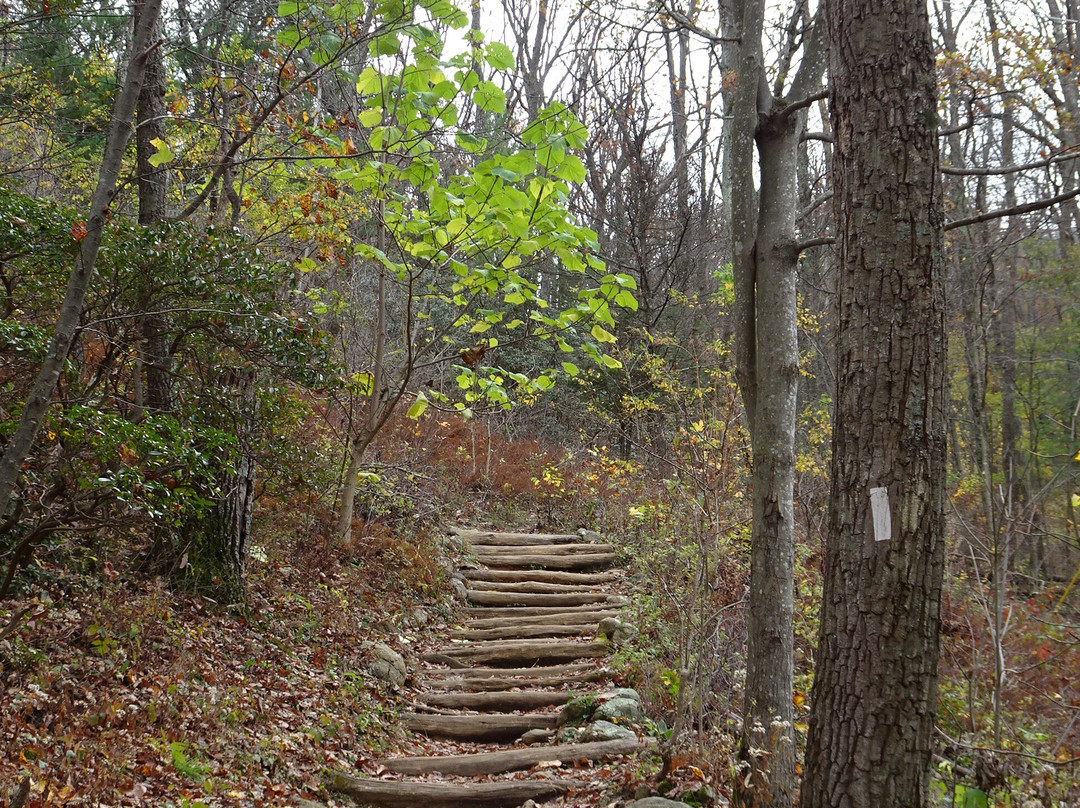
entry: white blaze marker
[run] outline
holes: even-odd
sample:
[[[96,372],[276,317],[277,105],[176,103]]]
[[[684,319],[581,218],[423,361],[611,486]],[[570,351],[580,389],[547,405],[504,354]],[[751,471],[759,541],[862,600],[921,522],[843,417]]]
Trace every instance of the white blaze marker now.
[[[870,497],[874,528],[874,536],[876,541],[888,541],[892,538],[891,519],[889,506],[888,489],[884,487],[870,488]]]

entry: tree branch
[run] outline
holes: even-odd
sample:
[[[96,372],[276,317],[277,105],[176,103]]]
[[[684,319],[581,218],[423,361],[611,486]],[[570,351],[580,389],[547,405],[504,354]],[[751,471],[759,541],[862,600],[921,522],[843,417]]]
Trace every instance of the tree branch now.
[[[945,223],[943,230],[947,232],[955,229],[996,219],[1039,211],[1070,200],[1080,196],[1080,187],[1052,197],[1011,207],[989,211],[985,213]]]
[[[965,168],[960,167],[942,166],[942,172],[947,175],[964,176],[996,176],[1015,173],[1047,167],[1065,161],[1077,159],[1080,154],[1074,153],[1058,154],[1043,160],[1022,164],[1006,166]],[[1075,150],[1076,146],[1068,148]]]

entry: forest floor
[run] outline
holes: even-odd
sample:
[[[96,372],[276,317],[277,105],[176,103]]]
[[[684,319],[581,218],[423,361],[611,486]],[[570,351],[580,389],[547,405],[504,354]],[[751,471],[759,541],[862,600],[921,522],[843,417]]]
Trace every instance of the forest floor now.
[[[124,577],[106,562],[84,576],[63,568],[38,565],[33,592],[0,615],[0,625],[27,608],[16,630],[0,642],[0,794],[6,797],[26,777],[31,778],[27,808],[50,806],[152,806],[202,808],[300,805],[309,799],[328,806],[351,805],[350,799],[325,787],[327,770],[388,780],[400,778],[388,770],[385,759],[403,754],[429,756],[497,748],[449,738],[429,739],[403,731],[424,722],[412,716],[450,712],[419,702],[446,673],[438,669],[472,644],[452,635],[468,628],[457,625],[446,580],[433,569],[434,548],[386,539],[368,543],[368,555],[345,564],[329,563],[317,548],[298,548],[292,557],[253,562],[245,605],[229,605],[195,595],[180,595],[159,582]],[[588,753],[559,762],[548,756],[533,769],[543,779],[573,781],[557,806],[607,805],[640,789],[656,768],[655,756],[645,753],[618,764],[608,761],[585,763]],[[410,663],[403,688],[389,686],[370,673],[372,639],[390,645]],[[596,686],[614,683],[599,663],[590,663],[598,672]],[[553,704],[542,721],[546,727],[559,709]],[[689,788],[700,769],[685,768]],[[511,782],[526,776],[519,773],[494,776]]]

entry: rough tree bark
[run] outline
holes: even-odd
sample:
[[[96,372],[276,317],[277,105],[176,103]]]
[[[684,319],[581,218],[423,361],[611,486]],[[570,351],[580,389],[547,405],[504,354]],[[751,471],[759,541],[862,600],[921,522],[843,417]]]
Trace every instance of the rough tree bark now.
[[[79,324],[84,300],[94,271],[110,203],[113,197],[143,80],[160,9],[160,0],[145,0],[139,22],[135,27],[125,79],[113,110],[101,165],[86,224],[86,235],[79,241],[79,251],[60,310],[50,346],[22,413],[19,424],[0,461],[0,517],[8,510],[22,464],[29,453],[53,394]]]
[[[831,113],[834,136],[834,209],[839,250],[837,281],[836,385],[829,531],[826,549],[822,621],[802,795],[803,808],[922,807],[926,802],[937,686],[938,637],[944,548],[943,521],[946,436],[945,326],[941,240],[943,217],[937,148],[937,92],[927,6],[919,0],[834,0],[829,6]],[[889,508],[875,526],[870,489],[886,488]]]

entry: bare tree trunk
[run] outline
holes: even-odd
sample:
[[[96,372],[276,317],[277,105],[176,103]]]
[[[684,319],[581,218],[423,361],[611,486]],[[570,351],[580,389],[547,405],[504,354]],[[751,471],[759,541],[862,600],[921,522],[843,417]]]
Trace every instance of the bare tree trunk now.
[[[385,268],[379,265],[378,270],[376,319],[373,325],[375,350],[373,362],[370,394],[363,409],[363,422],[359,431],[351,437],[349,445],[349,460],[341,491],[337,524],[333,540],[341,546],[350,542],[356,490],[365,452],[389,414],[385,407],[393,407],[400,396],[394,398],[392,403],[384,393],[386,373],[387,306]],[[385,250],[385,232],[380,205],[379,237],[379,250]]]
[[[160,0],[146,0],[139,23],[135,28],[124,83],[114,107],[97,182],[86,224],[86,235],[79,241],[79,253],[71,273],[50,346],[22,413],[20,422],[0,461],[0,517],[7,512],[23,461],[28,455],[50,402],[81,317],[83,302],[93,274],[110,202],[113,197],[148,59],[160,9]]]
[[[829,530],[826,551],[822,620],[802,794],[803,808],[904,808],[927,805],[933,727],[936,710],[938,643],[944,547],[944,500],[946,433],[945,315],[941,252],[943,216],[937,147],[937,89],[927,7],[921,0],[837,0],[829,5],[830,73],[834,140],[834,207],[839,249],[836,386]]]
[[[742,11],[736,82],[726,137],[730,154],[726,156],[735,294],[735,335],[737,375],[751,436],[753,459],[753,526],[747,644],[747,672],[742,739],[734,792],[735,804],[745,806],[791,806],[795,791],[795,749],[793,725],[793,595],[794,523],[793,495],[798,374],[796,273],[799,254],[796,229],[798,210],[798,147],[805,125],[805,100],[819,84],[824,67],[823,21],[817,17],[806,34],[804,55],[786,97],[773,97],[765,82],[762,61],[763,4],[757,0],[745,0]],[[753,168],[755,154],[759,163],[760,189],[755,187]]]
[[[164,139],[164,124],[167,114],[165,102],[165,77],[160,48],[153,48],[148,54],[143,83],[136,110],[136,147],[139,225],[155,225],[166,218],[166,169],[152,165],[150,161],[158,149],[152,141]],[[142,343],[140,347],[142,367],[146,374],[143,407],[151,413],[170,413],[173,408],[172,359],[170,355],[169,327],[167,315],[153,309],[162,305],[154,270],[139,275],[139,296],[143,310],[141,321]],[[145,12],[147,0],[134,0],[133,11],[136,27]],[[152,33],[155,39],[161,38],[160,20]]]

